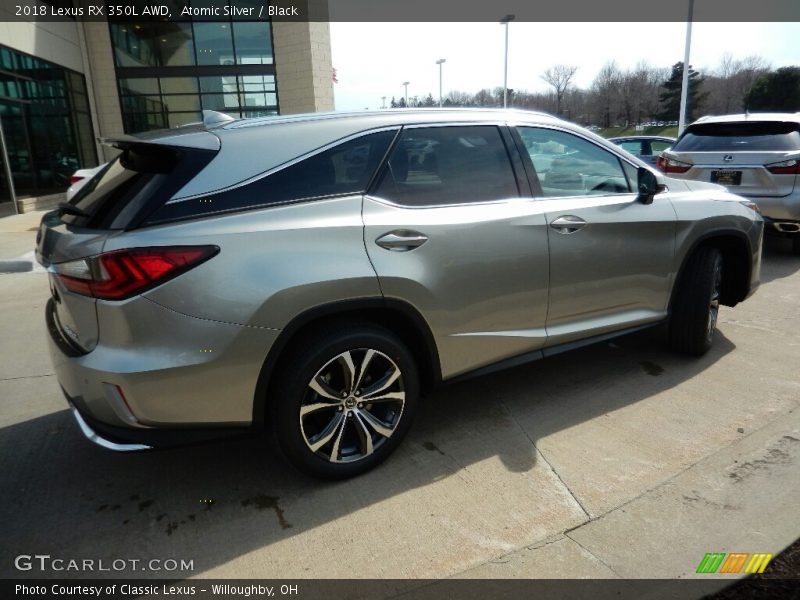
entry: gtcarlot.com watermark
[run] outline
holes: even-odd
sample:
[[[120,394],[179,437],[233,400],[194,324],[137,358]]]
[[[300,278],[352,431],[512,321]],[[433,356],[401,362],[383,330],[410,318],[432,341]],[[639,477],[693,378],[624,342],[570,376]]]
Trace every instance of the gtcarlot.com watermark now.
[[[22,554],[15,557],[14,566],[16,570],[27,572],[80,572],[84,573],[103,572],[125,572],[129,571],[144,572],[187,572],[194,571],[194,564],[193,560],[169,558],[154,558],[150,559],[128,558],[99,559],[95,558],[66,558],[56,557],[46,554]]]

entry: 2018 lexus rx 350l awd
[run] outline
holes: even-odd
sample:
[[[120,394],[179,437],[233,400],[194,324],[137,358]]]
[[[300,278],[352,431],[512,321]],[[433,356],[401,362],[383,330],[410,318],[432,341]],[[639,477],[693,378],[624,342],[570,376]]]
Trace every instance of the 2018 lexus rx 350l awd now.
[[[758,285],[763,221],[742,199],[715,185],[667,179],[624,150],[579,127],[544,114],[512,111],[446,109],[308,115],[239,121],[209,112],[204,125],[109,140],[121,152],[65,206],[43,217],[37,243],[37,258],[48,267],[52,297],[46,308],[52,358],[59,381],[82,431],[96,443],[119,450],[147,448],[265,428],[295,467],[318,477],[341,478],[361,473],[387,458],[409,429],[420,394],[441,383],[667,322],[671,345],[679,351],[699,356],[712,344],[720,304],[732,306],[748,297]]]

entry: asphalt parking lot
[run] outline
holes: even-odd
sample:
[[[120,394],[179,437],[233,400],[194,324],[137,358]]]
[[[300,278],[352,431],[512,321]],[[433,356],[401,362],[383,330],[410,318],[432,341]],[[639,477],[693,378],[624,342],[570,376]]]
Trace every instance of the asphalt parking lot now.
[[[699,361],[677,356],[664,347],[661,330],[651,330],[442,389],[425,399],[409,438],[383,467],[354,480],[332,484],[307,479],[274,459],[262,440],[248,439],[150,453],[116,454],[94,446],[82,437],[61,396],[46,353],[43,308],[48,296],[47,276],[38,270],[0,275],[0,516],[2,527],[0,577],[68,577],[88,574],[18,571],[13,558],[21,554],[47,554],[62,558],[192,560],[193,569],[169,574],[177,577],[340,578],[546,577],[647,578],[696,577],[695,570],[706,552],[779,552],[800,536],[800,310],[800,257],[792,256],[781,242],[769,242],[764,253],[761,290],[735,309],[722,308],[716,347]],[[0,260],[25,259],[33,244],[35,220],[13,217],[0,220]],[[111,572],[114,576],[163,577],[164,572]],[[727,583],[733,576],[706,576]]]

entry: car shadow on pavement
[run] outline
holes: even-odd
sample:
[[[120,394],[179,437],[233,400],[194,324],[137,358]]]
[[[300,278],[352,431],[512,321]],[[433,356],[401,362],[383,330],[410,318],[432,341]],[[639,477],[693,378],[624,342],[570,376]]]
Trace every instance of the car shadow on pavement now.
[[[22,572],[14,570],[12,557],[21,554],[48,554],[65,558],[104,557],[191,558],[196,572],[168,574],[176,577],[207,573],[255,550],[290,542],[294,536],[323,526],[342,527],[341,536],[359,537],[358,526],[336,524],[357,511],[363,527],[392,527],[385,519],[410,491],[453,477],[462,477],[464,493],[499,494],[498,484],[469,474],[485,468],[527,476],[543,468],[536,441],[654,397],[698,375],[736,347],[720,331],[713,350],[697,360],[677,356],[664,346],[662,329],[651,329],[523,366],[445,387],[424,398],[410,436],[383,466],[354,480],[332,483],[319,482],[300,475],[270,453],[263,439],[243,439],[161,451],[119,454],[96,447],[84,439],[66,409],[0,429],[0,518],[4,525],[0,577],[164,576],[164,572]],[[249,570],[238,568],[236,574],[244,577],[275,576],[269,564],[251,560]],[[549,486],[558,486],[557,480],[539,475],[525,485],[547,496]],[[403,519],[428,517],[429,506],[402,506]],[[313,562],[301,566],[309,578],[318,573]],[[309,562],[322,551],[307,550]]]

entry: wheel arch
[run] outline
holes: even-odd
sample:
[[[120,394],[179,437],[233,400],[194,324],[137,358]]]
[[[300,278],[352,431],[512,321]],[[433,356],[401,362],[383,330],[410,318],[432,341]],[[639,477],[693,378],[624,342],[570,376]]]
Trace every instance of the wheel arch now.
[[[701,247],[710,247],[717,248],[722,253],[723,261],[721,304],[732,307],[747,297],[750,286],[752,256],[753,252],[749,238],[744,232],[733,229],[720,229],[707,232],[695,239],[688,251],[684,254],[671,292],[669,304],[669,311],[671,315],[677,291],[684,278],[687,264],[694,253]]]
[[[341,301],[311,308],[297,316],[283,329],[264,360],[257,382],[253,402],[253,424],[260,427],[266,423],[268,400],[275,381],[274,374],[280,370],[281,363],[292,343],[321,325],[347,319],[363,321],[384,327],[396,335],[408,348],[416,360],[420,378],[420,389],[423,393],[439,385],[441,381],[441,369],[438,351],[431,329],[420,313],[406,302],[378,297]]]

